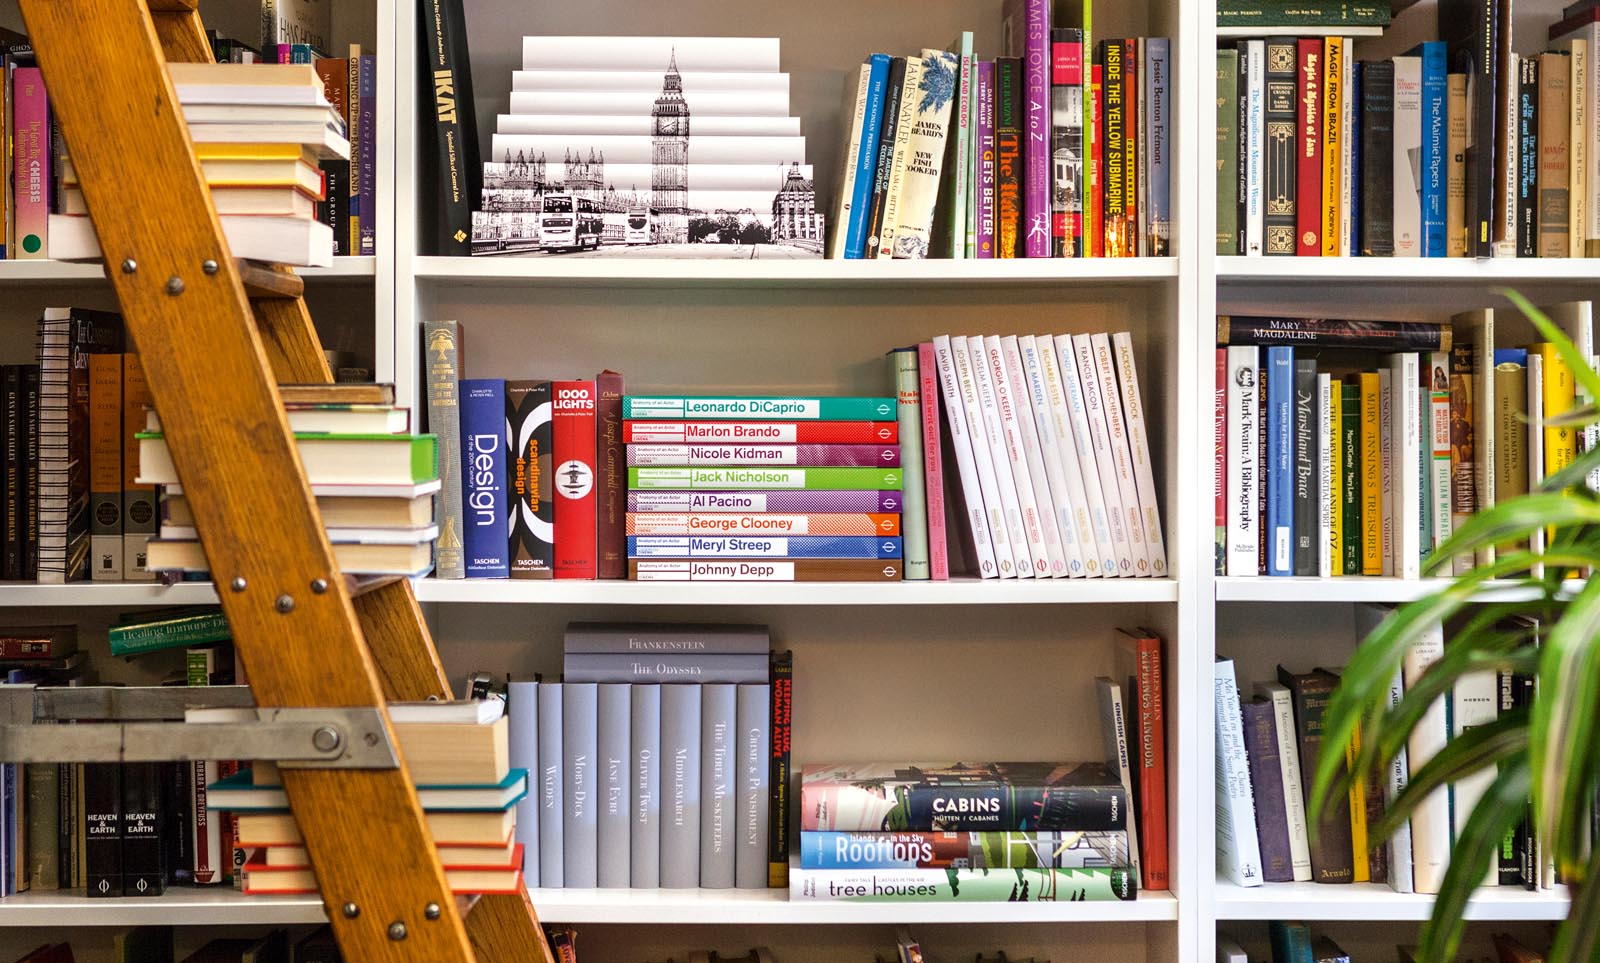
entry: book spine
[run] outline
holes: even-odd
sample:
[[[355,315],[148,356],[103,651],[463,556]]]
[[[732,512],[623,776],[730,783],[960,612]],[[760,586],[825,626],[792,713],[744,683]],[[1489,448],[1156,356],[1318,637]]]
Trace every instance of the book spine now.
[[[1217,200],[1216,255],[1221,256],[1240,255],[1238,206],[1240,177],[1239,148],[1241,137],[1239,121],[1239,92],[1240,58],[1238,49],[1218,49],[1217,54],[1216,74],[1217,140],[1216,144],[1217,166],[1216,196]]]
[[[957,39],[955,52],[958,59],[951,137],[947,139],[946,167],[953,175],[945,181],[941,212],[947,219],[940,232],[943,248],[952,259],[964,259],[973,257],[972,250],[973,138],[975,119],[973,99],[974,69],[973,34],[966,30]]]
[[[863,63],[854,75],[846,74],[844,110],[841,116],[849,117],[841,158],[838,200],[829,228],[827,256],[834,259],[848,258],[853,232],[856,239],[860,237],[860,219],[856,198],[861,157],[865,152],[864,129],[869,111],[869,99],[876,95],[881,111],[881,89],[873,91],[871,87],[872,74],[878,57],[887,62],[887,56],[875,54],[873,61]]]
[[[1219,345],[1255,344],[1264,345],[1283,344],[1324,347],[1353,347],[1389,351],[1412,350],[1447,350],[1453,342],[1450,325],[1424,322],[1380,322],[1337,319],[1220,315],[1217,321],[1217,338]]]
[[[1213,675],[1217,765],[1216,805],[1217,809],[1216,870],[1234,884],[1244,888],[1262,885],[1261,856],[1247,753],[1244,738],[1241,706],[1233,661],[1220,659],[1215,662]]]
[[[84,849],[86,895],[90,898],[121,897],[123,893],[123,864],[121,835],[122,787],[122,765],[113,763],[93,763],[84,765],[83,790],[85,818],[85,838]]]
[[[1228,350],[1219,346],[1215,352],[1215,381],[1213,427],[1214,547],[1214,571],[1217,576],[1227,576],[1229,524],[1229,473],[1228,450],[1231,437],[1228,428],[1229,410],[1229,377]]]
[[[507,681],[506,714],[508,718],[508,758],[510,767],[527,770],[530,780],[529,790],[516,804],[515,843],[521,847],[523,855],[522,872],[525,885],[531,889],[541,886],[539,841],[540,825],[540,794],[541,768],[539,764],[539,681]]]
[[[1425,257],[1446,257],[1446,154],[1447,148],[1446,123],[1446,61],[1443,41],[1429,41],[1421,44],[1420,105],[1421,155],[1419,204],[1421,217],[1421,255]]]
[[[1241,206],[1243,244],[1241,253],[1251,256],[1263,256],[1265,248],[1266,167],[1267,163],[1265,45],[1260,39],[1241,42],[1241,143],[1240,156],[1242,201]]]
[[[1069,504],[1072,508],[1072,521],[1087,575],[1111,577],[1118,572],[1110,526],[1110,511],[1101,495],[1099,474],[1095,464],[1082,388],[1078,380],[1075,359],[1049,336],[1040,336],[1035,341],[1053,417]]]
[[[1117,774],[1123,794],[1131,801],[1134,797],[1135,776],[1130,763],[1129,733],[1125,695],[1123,685],[1103,676],[1095,679],[1100,706],[1104,753],[1111,769]],[[1137,835],[1138,819],[1131,814],[1127,821],[1130,846],[1130,869],[1142,876],[1140,844]]]
[[[1266,469],[1268,566],[1265,575],[1290,576],[1294,574],[1295,519],[1293,490],[1294,458],[1293,402],[1295,387],[1293,349],[1288,347],[1268,348],[1266,361],[1267,433]]]
[[[564,681],[562,685],[562,727],[563,835],[564,885],[568,888],[594,888],[597,884],[599,784],[597,763],[598,743],[598,686],[593,683]]]
[[[132,581],[153,581],[154,575],[145,564],[147,546],[156,529],[157,517],[154,486],[138,483],[139,469],[137,432],[142,428],[146,410],[154,404],[138,355],[130,351],[122,355],[121,476],[122,578]]]
[[[1473,257],[1492,256],[1494,200],[1497,127],[1496,94],[1497,82],[1500,25],[1496,10],[1496,0],[1474,0],[1458,12],[1474,22],[1468,41],[1449,50],[1450,54],[1467,68],[1470,112],[1467,164],[1467,255]]]
[[[1423,541],[1420,554],[1424,557],[1445,542],[1450,536],[1452,528],[1452,415],[1451,410],[1450,359],[1446,352],[1434,352],[1430,363],[1431,387],[1427,393],[1430,424],[1428,458],[1430,464],[1429,487],[1431,502],[1429,509],[1430,527],[1429,538]]]
[[[1539,57],[1525,57],[1520,60],[1517,96],[1517,256],[1522,257],[1538,257],[1539,230],[1538,177],[1540,156],[1538,108],[1539,96]]]
[[[1552,344],[1546,342],[1535,345],[1541,360],[1542,376],[1543,430],[1543,470],[1545,478],[1553,475],[1571,464],[1576,457],[1576,441],[1574,428],[1570,425],[1552,424],[1572,409],[1576,394],[1571,370]]]
[[[1388,881],[1392,889],[1400,893],[1414,893],[1414,883],[1411,823],[1409,819],[1401,821],[1387,842]],[[1388,765],[1383,781],[1383,799],[1386,806],[1392,806],[1409,781],[1409,766],[1406,749],[1402,745]],[[1391,709],[1397,708],[1404,696],[1404,684],[1401,670],[1397,668],[1390,684],[1388,704]]]
[[[504,578],[509,576],[507,529],[505,402],[505,382],[493,379],[464,379],[459,383],[462,457],[464,547],[466,575],[475,578]]]
[[[1498,53],[1496,104],[1497,122],[1495,147],[1494,226],[1494,251],[1496,256],[1516,257],[1518,244],[1517,201],[1518,196],[1519,118],[1518,88],[1522,57],[1511,50],[1511,25],[1508,21],[1500,32],[1501,49]],[[1504,15],[1509,16],[1509,3],[1502,5]]]
[[[981,565],[987,554],[993,554],[993,571],[982,571],[984,577],[1016,578],[1021,570],[1031,574],[1031,559],[1026,567],[1019,562],[1027,557],[1025,545],[1013,546],[993,458],[988,444],[983,412],[979,405],[974,367],[966,337],[940,337],[936,341],[952,437],[966,437],[969,445],[957,451],[970,451],[977,485],[972,487],[968,478],[963,477],[963,492],[967,494],[969,514]],[[957,414],[962,416],[965,431],[956,435]],[[988,532],[989,553],[984,553],[982,532]]]
[[[975,400],[969,410],[975,412],[980,420],[978,427],[988,447],[1015,567],[1016,578],[1032,578],[1036,570],[1049,567],[1040,532],[1035,528],[1030,532],[1020,498],[1023,486],[1017,484],[1011,458],[1008,454],[1002,417],[983,337],[974,336],[966,340],[975,390]]]
[[[770,845],[770,813],[769,760],[771,752],[770,710],[771,684],[738,685],[735,727],[737,744],[735,797],[737,834],[735,842],[735,885],[742,889],[762,889],[767,887],[767,858]]]
[[[1083,832],[1129,831],[1130,821],[1127,793],[1116,776],[1107,782],[1103,777],[1088,785],[997,784],[993,782],[932,785],[916,782],[898,782],[891,786],[860,786],[838,781],[802,781],[800,807],[802,832],[825,831],[869,832],[885,830],[890,824],[917,827],[937,825],[946,832],[1036,831]]]
[[[1068,565],[1042,461],[1036,427],[1027,398],[1027,386],[1016,338],[988,336],[983,339],[985,358],[994,387],[1006,452],[1010,459],[1030,546],[1042,545],[1044,568],[1039,568],[1040,554],[1035,550],[1035,577],[1061,577],[1068,574]]]
[[[791,874],[790,899],[796,901],[882,902],[981,902],[1130,900],[1136,898],[1136,877],[1126,868],[1095,867],[1080,869],[1015,869],[1002,872],[975,870],[796,870]]]
[[[377,77],[376,56],[361,55],[358,66],[358,93],[361,111],[352,146],[353,160],[361,170],[360,203],[363,216],[358,226],[357,245],[353,252],[365,256],[376,255],[376,117]],[[457,132],[462,140],[450,146],[464,175],[463,185],[471,185],[481,179],[481,169],[476,161],[477,152],[472,137],[472,108],[469,102],[462,107],[468,120]],[[447,0],[454,9],[451,35],[457,38],[455,55],[463,65],[456,81],[458,93],[465,96],[472,90],[465,66],[465,26],[455,0]],[[466,191],[438,190],[440,200],[449,204],[452,228],[458,228],[463,207],[470,232],[470,207],[479,193],[468,187]],[[434,72],[436,103],[439,96],[438,73]],[[448,130],[447,121],[441,116],[437,121]],[[437,253],[465,253],[458,248]],[[450,198],[452,194],[458,195],[454,202]],[[454,240],[454,229],[448,240]],[[471,160],[464,158],[469,151]]]
[[[1349,804],[1346,796],[1334,794],[1318,821],[1317,831],[1312,835],[1310,857],[1314,880],[1323,883],[1350,883],[1354,873]],[[1291,688],[1295,706],[1295,717],[1298,723],[1299,757],[1302,762],[1303,795],[1313,769],[1307,760],[1316,760],[1321,749],[1323,717],[1331,694],[1331,678],[1325,679],[1300,677]]]
[[[543,888],[562,888],[565,883],[564,817],[566,798],[563,775],[564,769],[563,735],[564,731],[563,706],[563,684],[543,683],[538,688],[538,751],[539,771],[537,784],[539,813],[538,820],[540,884]]]
[[[878,422],[658,422],[629,420],[622,423],[622,441],[626,444],[750,443],[783,445],[850,444],[893,445],[899,442],[898,422]]]
[[[671,625],[647,623],[570,623],[564,635],[563,650],[566,654],[603,654],[647,657],[659,653],[673,654],[766,655],[770,645],[770,636],[764,627],[733,625]]]
[[[922,73],[916,93],[916,111],[911,115],[911,129],[896,220],[892,257],[906,259],[921,259],[931,256],[935,209],[939,196],[947,142],[950,138],[952,104],[960,65],[957,53],[924,48],[921,59]],[[925,91],[946,90],[951,96],[929,96]]]
[[[1327,578],[1336,574],[1342,534],[1339,514],[1339,418],[1338,383],[1326,372],[1317,374],[1317,402],[1319,419],[1317,443],[1316,468],[1318,475],[1318,521],[1317,576]]]
[[[920,425],[922,403],[916,349],[904,348],[891,352],[897,393],[898,431],[901,441],[900,448],[891,454],[889,448],[879,449],[877,463],[887,465],[905,465],[902,493],[904,504],[902,515],[905,571],[907,580],[923,580],[929,577],[926,487],[925,475],[917,470],[922,460]]]
[[[1257,567],[1258,527],[1262,522],[1256,510],[1257,489],[1260,484],[1259,471],[1261,457],[1257,447],[1258,388],[1256,375],[1259,364],[1259,349],[1253,346],[1235,346],[1227,349],[1228,377],[1228,438],[1227,461],[1229,469],[1227,484],[1228,526],[1226,571],[1229,576],[1254,576],[1262,574]]]
[[[1423,148],[1422,107],[1423,103],[1421,58],[1414,56],[1394,57],[1392,177],[1393,181],[1393,226],[1394,256],[1422,256],[1421,170],[1412,163],[1412,156],[1420,156]]]
[[[789,818],[793,717],[793,653],[786,651],[774,653],[770,665],[769,786],[768,887],[781,889],[789,883],[789,855],[794,832]]]
[[[463,6],[459,0],[427,0],[423,12],[427,56],[420,68],[430,81],[432,110],[425,110],[425,132],[431,132],[433,144],[423,148],[436,181],[430,231],[422,239],[432,255],[471,254],[471,206],[477,201],[481,170],[478,163],[476,126]],[[361,240],[377,213],[368,199],[374,196],[368,169],[359,164],[351,165],[362,172],[353,179],[352,190],[359,199],[360,216],[352,218],[357,230],[353,249],[360,250]],[[358,131],[372,123],[365,117],[376,104],[357,96],[352,99],[361,104],[361,113],[351,130]],[[362,74],[369,74],[365,57],[358,54],[351,58],[358,91]]]
[[[1535,350],[1529,349],[1526,359],[1526,387],[1527,393],[1524,411],[1527,418],[1526,440],[1527,450],[1527,467],[1526,490],[1530,492],[1537,491],[1545,478],[1545,432],[1535,427],[1544,423],[1543,401],[1544,397],[1543,379],[1543,357]],[[1547,530],[1535,529],[1530,536],[1530,549],[1537,553],[1542,553],[1546,545]],[[1543,563],[1535,563],[1533,570],[1536,577],[1543,577]]]
[[[1059,433],[1066,420],[1065,401],[1059,382],[1059,372],[1052,368],[1048,375],[1045,370],[1045,355],[1053,355],[1053,345],[1047,336],[1041,341],[1032,335],[1017,339],[1019,357],[1023,370],[1018,376],[1025,389],[1035,430],[1049,502],[1065,556],[1068,576],[1079,577],[1099,573],[1098,552],[1088,528],[1087,514],[1084,510],[1081,478],[1069,479],[1065,459],[1070,455]],[[1076,470],[1075,454],[1071,469]],[[1073,496],[1074,485],[1078,494]]]
[[[1341,71],[1341,89],[1338,115],[1341,141],[1340,150],[1340,182],[1341,212],[1339,222],[1339,241],[1337,247],[1339,256],[1351,256],[1358,253],[1356,245],[1357,233],[1360,222],[1360,176],[1357,165],[1360,149],[1360,125],[1358,116],[1361,102],[1361,79],[1354,57],[1354,46],[1347,41],[1343,46],[1343,61]]]
[[[695,685],[666,685],[661,689],[661,781],[662,797],[661,822],[660,885],[664,888],[692,888],[700,886],[701,780],[701,739],[702,687]]]
[[[225,616],[219,611],[153,623],[124,623],[110,626],[107,631],[110,649],[113,655],[126,656],[153,650],[222,641],[231,638],[231,631]]]
[[[1368,839],[1366,800],[1366,782],[1369,777],[1364,774],[1357,774],[1351,778],[1346,792],[1350,823],[1352,870],[1351,883],[1385,882],[1385,879],[1372,879],[1374,856]],[[1344,748],[1347,772],[1360,751],[1360,729],[1359,725]]]
[[[1127,833],[1109,832],[1073,834],[1042,832],[942,832],[900,831],[875,833],[811,832],[801,833],[801,868],[806,870],[971,869],[1076,868],[1128,865],[1129,851]]]
[[[1541,54],[1539,58],[1539,98],[1537,107],[1539,168],[1537,173],[1539,253],[1540,257],[1565,257],[1569,249],[1568,235],[1570,194],[1569,181],[1570,100],[1573,93],[1570,87],[1570,54],[1561,52]]]
[[[1051,83],[1051,0],[1024,0],[1026,21],[1024,43],[1021,49],[1024,86],[1023,209],[1026,233],[1023,252],[1018,255],[1033,258],[1050,257],[1051,177],[1052,156],[1051,151],[1050,89]]]
[[[974,208],[975,258],[986,259],[996,257],[997,199],[996,61],[983,59],[975,64],[977,125],[975,146],[976,156],[976,190]]]
[[[118,581],[123,580],[122,509],[122,380],[123,358],[121,354],[97,353],[89,355],[90,538],[91,580]],[[12,368],[7,374],[8,408],[13,385]],[[20,394],[20,378],[14,388]]]
[[[36,365],[22,365],[21,438],[18,450],[22,460],[19,490],[9,495],[18,501],[21,533],[21,576],[25,581],[38,578],[38,566],[40,535],[39,510],[42,464],[40,445],[42,389],[40,367]],[[143,569],[142,553],[138,561]]]
[[[1146,634],[1135,643],[1135,665],[1134,690],[1137,702],[1138,744],[1138,823],[1143,845],[1140,861],[1143,874],[1142,880],[1147,889],[1159,890],[1169,888],[1169,860],[1165,720],[1164,670],[1161,638]]]
[[[1106,182],[1104,148],[1105,135],[1104,122],[1104,65],[1097,61],[1088,67],[1086,90],[1085,136],[1086,176],[1085,248],[1087,257],[1105,257],[1105,198]],[[1097,50],[1086,25],[1084,48],[1085,52]]]
[[[1104,416],[1106,423],[1112,467],[1128,535],[1135,576],[1146,577],[1156,573],[1137,481],[1123,401],[1117,378],[1118,359],[1114,355],[1109,334],[1097,333],[1088,337]]]
[[[1089,499],[1103,505],[1115,565],[1106,573],[1124,576],[1136,575],[1136,557],[1127,526],[1128,516],[1122,503],[1118,478],[1112,452],[1105,405],[1096,371],[1092,340],[1087,336],[1058,335],[1056,345],[1068,393],[1074,436],[1081,436],[1080,465],[1086,479],[1092,473],[1098,477],[1098,493],[1090,486]]]
[[[598,791],[596,842],[596,883],[602,888],[628,888],[631,884],[630,850],[632,822],[630,806],[631,766],[630,734],[631,724],[631,684],[599,684],[596,741],[596,784]]]
[[[772,532],[787,535],[863,536],[879,535],[892,536],[901,534],[901,516],[896,514],[741,514],[722,512],[703,514],[683,514],[659,512],[627,513],[625,527],[628,535],[683,535],[707,533]]]
[[[623,544],[626,483],[623,453],[621,406],[624,388],[622,375],[608,370],[596,376],[597,468],[597,577],[603,579],[622,579],[626,565]]]
[[[935,347],[932,342],[921,342],[918,347],[919,408],[924,487],[926,502],[927,539],[929,552],[929,576],[931,580],[942,581],[949,579],[948,535],[943,474],[944,457],[941,444],[939,410],[940,391]]]
[[[1137,256],[1142,252],[1144,239],[1142,218],[1145,211],[1144,184],[1141,165],[1145,156],[1144,129],[1145,94],[1143,90],[1145,42],[1143,38],[1128,37],[1124,39],[1123,56],[1124,133],[1123,186],[1124,199],[1123,256]]]
[[[1389,357],[1393,396],[1391,427],[1394,451],[1392,479],[1394,494],[1393,509],[1385,516],[1392,519],[1394,531],[1393,574],[1403,578],[1418,578],[1422,553],[1422,494],[1427,477],[1423,468],[1424,458],[1431,458],[1431,449],[1425,447],[1422,400],[1425,396],[1419,355],[1414,352],[1403,352]]]
[[[848,227],[840,225],[841,230],[847,230],[843,257],[851,259],[862,259],[867,245],[867,231],[875,185],[875,173],[890,77],[891,58],[883,54],[874,54],[870,61],[863,107],[858,122],[858,150],[853,160],[853,178]]]
[[[1296,189],[1298,132],[1297,113],[1297,77],[1298,55],[1294,39],[1270,38],[1265,44],[1264,129],[1264,146],[1263,175],[1264,191],[1265,255],[1294,255],[1297,251]]]
[[[1274,737],[1278,752],[1276,777],[1280,782],[1286,822],[1292,881],[1311,881],[1312,875],[1308,831],[1302,791],[1301,767],[1295,725],[1292,695],[1287,687],[1273,682],[1261,687],[1272,705]]]
[[[596,385],[594,381],[552,382],[552,460],[554,479],[554,572],[556,578],[594,579],[597,575],[595,466],[597,451]],[[639,469],[629,469],[631,488],[633,473]]]
[[[844,490],[818,490],[814,491],[763,492],[755,491],[683,492],[668,491],[628,492],[629,513],[662,512],[693,512],[702,513],[735,512],[752,513],[777,512],[822,514],[875,513],[897,513],[900,508],[900,491]]]
[[[553,463],[551,459],[551,383],[546,381],[509,381],[505,388],[508,441],[507,465],[510,511],[508,530],[508,566],[510,577],[532,579],[553,578]]]
[[[878,258],[883,226],[884,208],[889,187],[894,154],[894,141],[902,108],[907,64],[905,57],[895,57],[891,62],[885,81],[885,96],[870,183],[871,187],[870,202],[863,224],[864,235],[862,258]]]
[[[996,97],[995,120],[996,154],[996,199],[995,258],[1012,258],[1024,256],[1025,246],[1019,245],[1019,235],[1023,226],[1024,203],[1023,112],[1021,101],[1024,92],[1023,67],[1021,59],[1016,57],[1001,57],[996,62]]]
[[[1141,155],[1148,200],[1144,217],[1148,232],[1147,253],[1151,256],[1169,256],[1171,252],[1171,171],[1170,167],[1171,135],[1171,67],[1169,38],[1148,38],[1146,51],[1147,105],[1146,111],[1149,134],[1149,148]]]
[[[1124,40],[1105,40],[1100,43],[1100,64],[1102,68],[1103,140],[1100,145],[1103,172],[1102,211],[1103,252],[1106,257],[1122,257],[1127,249],[1128,185],[1128,78],[1126,68],[1128,64],[1128,51]]]
[[[26,800],[24,808],[26,819],[24,846],[19,850],[25,862],[23,874],[31,891],[61,889],[57,829],[60,818],[59,770],[57,763],[30,763],[23,767]]]
[[[1273,706],[1270,702],[1256,701],[1242,704],[1243,739],[1248,760],[1250,780],[1253,790],[1263,878],[1265,882],[1292,882],[1294,877],[1292,856],[1289,843],[1288,818],[1282,791],[1281,772]]]
[[[1391,21],[1390,9],[1377,3],[1297,4],[1283,4],[1266,0],[1247,0],[1247,2],[1228,2],[1219,4],[1217,11],[1217,26],[1222,27],[1255,26],[1264,23],[1276,28],[1307,27],[1350,27],[1373,26],[1387,27]]]
[[[630,444],[626,446],[626,466],[632,467],[738,465],[742,466],[773,465],[805,467],[901,467],[902,450],[908,443],[885,445],[850,444],[704,444],[692,443]],[[908,472],[905,479],[909,489],[914,473],[920,480],[920,472]]]
[[[1410,821],[1415,893],[1438,893],[1447,866],[1451,845],[1450,793],[1445,786],[1426,796],[1412,813]],[[1422,770],[1447,743],[1449,734],[1447,699],[1442,696],[1432,702],[1408,736],[1406,745],[1407,761],[1411,771]],[[1441,627],[1435,627],[1415,641],[1406,651],[1403,662],[1403,686],[1409,689],[1416,686],[1425,670],[1443,655],[1443,633]]]
[[[735,884],[738,823],[736,784],[739,740],[735,732],[737,723],[737,686],[723,683],[707,683],[701,685],[701,792],[699,868],[700,887],[712,889],[733,888]]]
[[[122,790],[121,833],[123,886],[123,895],[145,897],[162,895],[165,887],[165,876],[162,866],[162,844],[160,834],[160,776],[157,763],[122,763]]]
[[[631,888],[654,889],[660,885],[661,827],[661,791],[662,705],[661,686],[657,684],[634,684],[631,694],[630,750],[632,759],[630,803],[631,817],[629,862]]]
[[[1052,191],[1052,257],[1082,257],[1083,227],[1082,199],[1083,115],[1083,59],[1082,30],[1074,28],[1052,28],[1051,109],[1051,155],[1073,158],[1076,162],[1056,171],[1057,184]]]
[[[0,403],[3,407],[4,418],[0,430],[3,434],[4,462],[3,490],[5,495],[3,544],[4,556],[0,568],[0,578],[21,579],[23,566],[23,491],[21,480],[24,462],[21,449],[24,430],[22,422],[22,380],[21,365],[0,365]]]
[[[683,419],[810,421],[888,421],[897,417],[896,399],[892,397],[836,397],[814,396],[747,397],[624,396],[622,416],[626,419],[668,418]]]
[[[827,558],[805,559],[706,559],[660,558],[656,559],[629,559],[629,578],[638,581],[790,582],[821,581],[900,581],[901,565],[899,559],[847,559]]]
[[[728,558],[755,559],[759,558],[820,559],[903,558],[903,539],[895,536],[699,536],[627,536],[627,546],[629,559],[656,558]]]
[[[569,682],[594,683],[700,683],[715,682],[738,683],[760,682],[766,680],[766,658],[765,654],[671,653],[614,653],[568,652],[564,660],[564,679]]]
[[[1318,574],[1318,549],[1322,542],[1319,538],[1318,509],[1320,498],[1316,468],[1317,462],[1317,441],[1321,434],[1318,415],[1317,366],[1315,360],[1296,360],[1293,369],[1292,403],[1293,511],[1294,527],[1292,571],[1295,575],[1314,576]]]
[[[438,463],[441,488],[435,504],[440,533],[435,545],[435,576],[441,578],[465,578],[463,490],[461,472],[462,458],[460,404],[459,323],[453,320],[426,321],[423,338],[424,355],[427,359],[428,430],[437,437]]]
[[[48,98],[41,72],[36,66],[17,67],[12,71],[10,90],[12,125],[11,137],[14,181],[13,214],[16,243],[12,257],[19,259],[42,259],[48,257],[47,236],[52,160],[49,144],[50,118]]]
[[[1360,527],[1359,538],[1361,566],[1359,575],[1381,575],[1384,557],[1382,539],[1383,520],[1381,511],[1382,457],[1378,374],[1373,372],[1359,374],[1359,404],[1357,420],[1360,447],[1359,468]]]
[[[897,118],[881,222],[878,234],[877,258],[893,258],[899,230],[902,203],[905,199],[906,174],[913,152],[912,146],[916,131],[921,82],[924,71],[924,63],[921,57],[907,57],[903,79],[900,107]]]
[[[1296,254],[1302,256],[1320,256],[1322,252],[1323,148],[1323,130],[1325,123],[1323,108],[1323,41],[1319,38],[1303,38],[1297,41],[1296,106],[1297,121],[1295,146],[1296,162]]]

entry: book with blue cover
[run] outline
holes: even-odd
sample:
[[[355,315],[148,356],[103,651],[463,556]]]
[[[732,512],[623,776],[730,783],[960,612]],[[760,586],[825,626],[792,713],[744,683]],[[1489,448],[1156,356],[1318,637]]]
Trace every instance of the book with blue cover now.
[[[527,792],[528,773],[526,769],[513,768],[500,783],[493,785],[420,785],[416,787],[421,807],[428,812],[499,812],[514,806]],[[288,797],[280,785],[255,785],[252,769],[244,769],[207,787],[206,809],[240,812],[268,812],[289,811]]]
[[[891,58],[887,54],[877,53],[871,56],[867,95],[858,152],[853,161],[856,170],[849,220],[846,226],[845,259],[861,259],[864,255],[867,231],[865,225],[872,195],[888,75]]]
[[[1266,465],[1267,525],[1267,575],[1290,576],[1294,575],[1293,556],[1294,531],[1293,472],[1293,407],[1294,351],[1290,346],[1274,346],[1267,349],[1267,460]]]
[[[1448,144],[1446,111],[1447,91],[1445,45],[1441,40],[1420,43],[1414,52],[1421,58],[1421,154],[1419,176],[1423,250],[1423,257],[1447,257],[1447,229],[1446,225]]]
[[[498,379],[464,379],[459,383],[465,571],[468,578],[509,578],[509,571],[505,382]]]

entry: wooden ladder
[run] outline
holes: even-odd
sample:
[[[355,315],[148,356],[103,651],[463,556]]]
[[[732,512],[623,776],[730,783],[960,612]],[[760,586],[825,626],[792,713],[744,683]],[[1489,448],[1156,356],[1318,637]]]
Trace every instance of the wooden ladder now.
[[[208,62],[213,58],[194,0],[21,0],[22,13],[87,202],[127,329],[140,357],[257,705],[275,708],[384,706],[387,700],[449,699],[449,687],[408,580],[391,580],[359,595],[341,577],[295,448],[276,384],[332,380],[297,277],[286,267],[241,264],[232,259],[166,69],[167,60]],[[553,963],[526,891],[459,903],[451,897],[403,757],[397,770],[283,768],[282,781],[309,853],[325,908],[346,961],[406,961],[433,963]]]

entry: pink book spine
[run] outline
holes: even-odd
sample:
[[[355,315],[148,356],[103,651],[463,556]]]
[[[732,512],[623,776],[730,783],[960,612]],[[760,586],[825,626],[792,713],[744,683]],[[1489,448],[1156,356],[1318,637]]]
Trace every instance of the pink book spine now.
[[[930,576],[931,580],[949,580],[949,563],[940,441],[939,400],[941,396],[934,346],[930,341],[918,345],[922,428]]]
[[[48,101],[40,70],[35,67],[17,67],[13,75],[13,127],[14,215],[16,250],[12,256],[21,259],[43,259],[48,257],[47,243],[50,186],[52,182]]]

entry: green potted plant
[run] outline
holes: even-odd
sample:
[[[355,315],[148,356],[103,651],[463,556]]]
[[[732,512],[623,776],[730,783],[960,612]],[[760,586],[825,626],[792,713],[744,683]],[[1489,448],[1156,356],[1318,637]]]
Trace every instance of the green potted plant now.
[[[1493,563],[1477,565],[1435,592],[1398,608],[1358,647],[1329,706],[1311,800],[1314,813],[1348,789],[1345,747],[1359,730],[1361,742],[1350,770],[1376,774],[1394,759],[1428,708],[1468,672],[1510,670],[1537,678],[1532,706],[1502,715],[1492,724],[1470,729],[1410,775],[1409,783],[1369,835],[1374,842],[1386,840],[1432,791],[1492,766],[1495,779],[1455,840],[1447,873],[1420,941],[1418,960],[1432,963],[1454,959],[1463,934],[1465,904],[1489,871],[1504,834],[1526,816],[1531,796],[1536,830],[1572,896],[1568,917],[1558,928],[1548,959],[1553,963],[1600,961],[1600,886],[1588,886],[1600,866],[1589,850],[1586,827],[1600,760],[1600,579],[1568,580],[1600,566],[1600,497],[1584,484],[1589,473],[1600,466],[1600,451],[1589,451],[1533,491],[1476,513],[1424,562],[1423,574],[1449,574],[1453,559],[1497,546]],[[1443,653],[1392,708],[1388,689],[1410,646],[1431,627],[1448,620],[1456,627]],[[1551,320],[1516,292],[1503,292],[1557,349],[1587,398],[1600,398],[1600,376]],[[1600,420],[1592,402],[1546,424],[1585,425]],[[1529,549],[1528,537],[1542,528],[1550,534],[1542,551]],[[1508,591],[1481,594],[1491,580]]]

